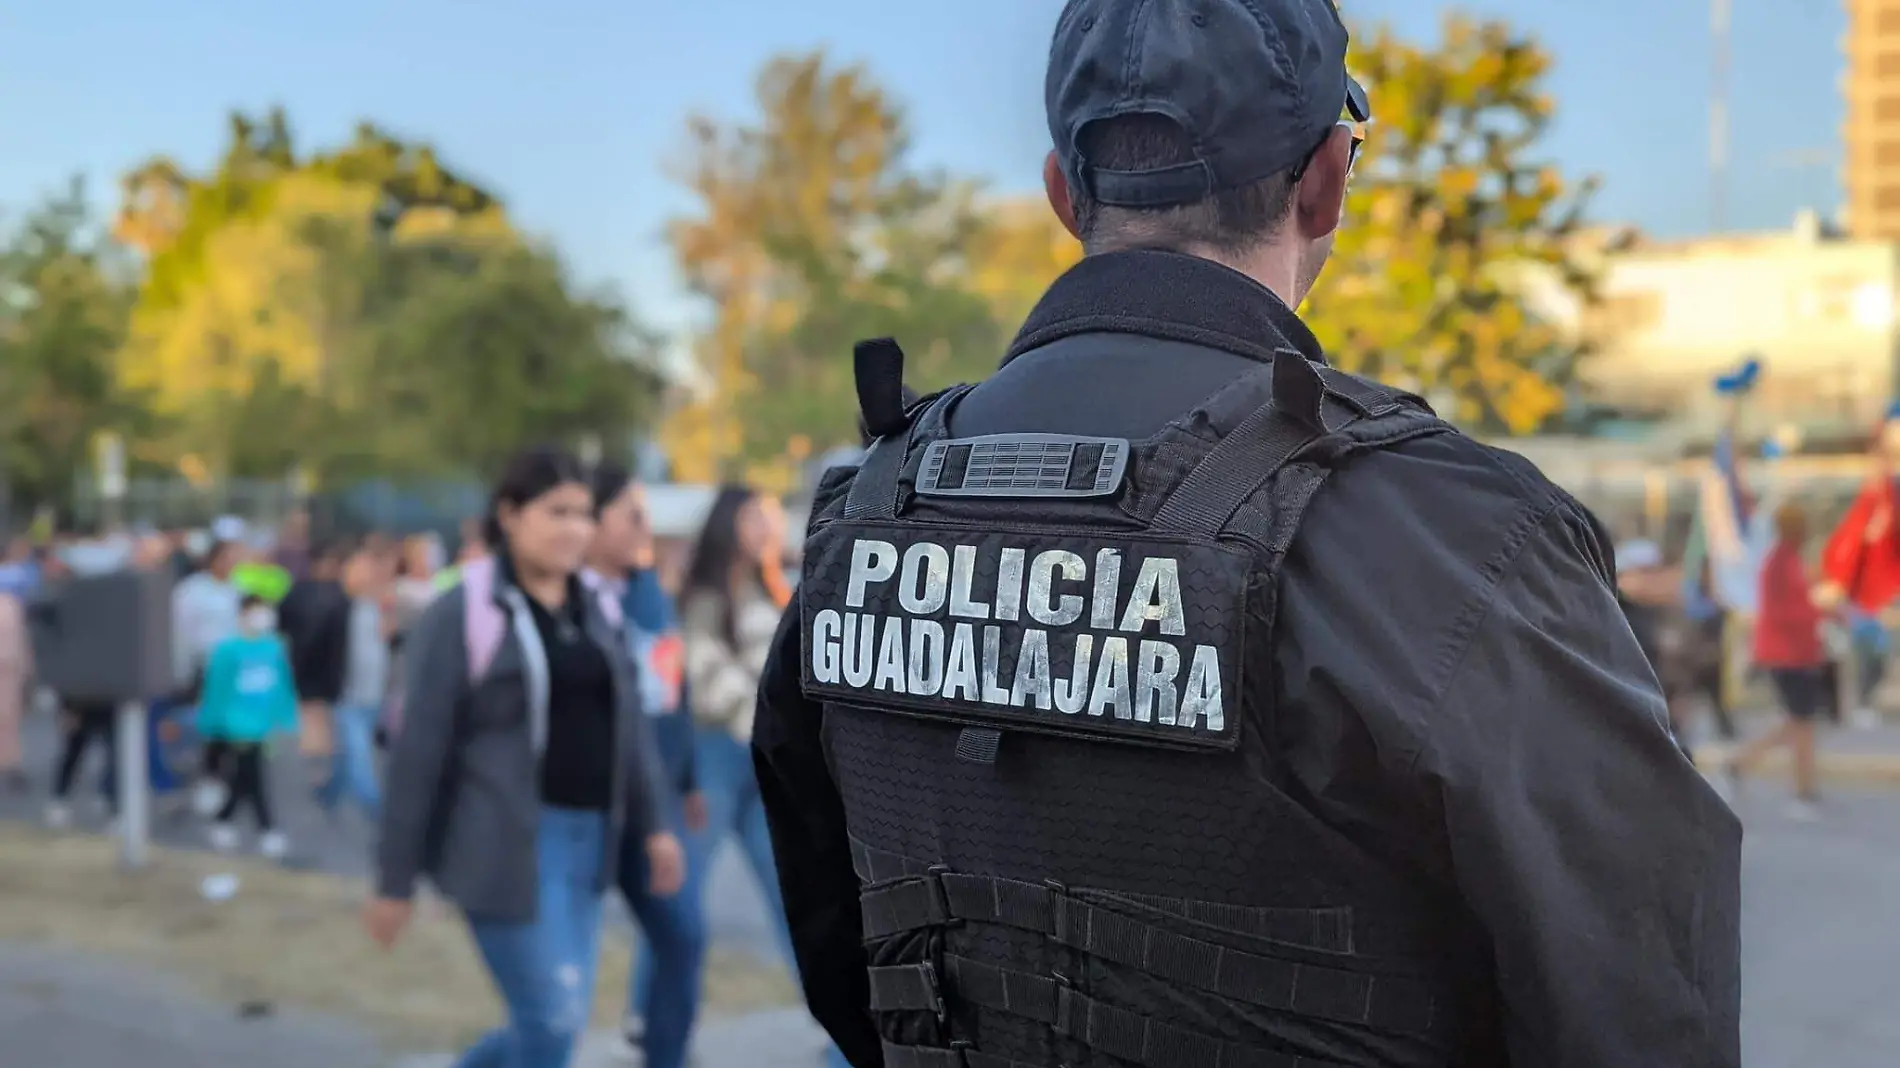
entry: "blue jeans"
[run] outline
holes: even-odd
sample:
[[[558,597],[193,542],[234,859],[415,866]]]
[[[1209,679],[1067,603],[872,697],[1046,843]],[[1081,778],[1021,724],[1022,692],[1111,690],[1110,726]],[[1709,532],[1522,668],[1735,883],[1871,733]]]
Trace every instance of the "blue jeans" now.
[[[379,715],[378,710],[368,706],[340,704],[333,711],[334,746],[331,774],[317,792],[317,801],[326,812],[333,811],[345,797],[354,800],[370,820],[376,819],[380,809],[380,791],[376,776],[374,735]]]
[[[508,1024],[479,1040],[457,1063],[457,1068],[565,1068],[590,1019],[603,897],[596,890],[604,861],[605,813],[543,807],[537,838],[538,898],[536,919],[528,923],[505,923],[467,918],[475,943],[508,1009]]]
[[[729,836],[735,838],[758,884],[778,948],[795,980],[798,972],[749,745],[721,729],[699,729],[695,736],[695,766],[698,789],[705,801],[708,822],[705,830],[684,837],[689,881],[681,896],[691,895],[696,907],[703,909],[705,882],[718,849]],[[633,987],[634,1007],[651,1005],[656,990],[655,955],[643,936],[638,948]],[[836,1068],[847,1068],[842,1055],[834,1046],[827,1052],[828,1063]]]
[[[146,737],[148,786],[154,794],[168,794],[181,786],[181,778],[173,769],[171,758],[178,746],[167,745],[162,737],[162,724],[174,720],[189,728],[195,708],[164,699],[152,701],[148,708]],[[110,760],[100,778],[100,794],[116,807],[118,766],[115,758]],[[111,729],[117,731],[116,715]]]
[[[663,899],[648,892],[650,870],[643,842],[630,838],[622,845],[620,888],[638,924],[641,949],[630,994],[629,1012],[644,1020],[643,1046],[646,1068],[684,1068],[700,999],[707,935],[699,884],[701,872],[690,866],[681,892]],[[684,839],[682,822],[675,813],[674,828]]]

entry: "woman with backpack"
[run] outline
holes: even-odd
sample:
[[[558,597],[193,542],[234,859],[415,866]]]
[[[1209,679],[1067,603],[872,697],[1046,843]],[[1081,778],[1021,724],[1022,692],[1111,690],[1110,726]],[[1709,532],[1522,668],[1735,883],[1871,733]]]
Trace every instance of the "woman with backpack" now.
[[[391,744],[376,858],[376,896],[365,909],[365,925],[375,941],[391,946],[410,918],[415,883],[425,876],[463,912],[478,949],[508,1009],[508,1021],[464,1054],[459,1065],[565,1068],[589,1018],[604,892],[614,884],[623,840],[644,845],[654,893],[676,893],[683,878],[681,846],[667,828],[666,782],[641,707],[637,676],[622,635],[619,605],[586,583],[580,565],[596,527],[588,475],[578,460],[561,449],[532,449],[512,459],[495,489],[485,527],[493,556],[465,567],[459,584],[423,612],[407,639],[404,712]]]

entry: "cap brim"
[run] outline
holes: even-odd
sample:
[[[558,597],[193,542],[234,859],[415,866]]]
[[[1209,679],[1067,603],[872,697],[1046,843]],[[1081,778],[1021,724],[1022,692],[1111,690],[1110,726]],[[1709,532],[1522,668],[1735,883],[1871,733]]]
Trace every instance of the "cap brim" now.
[[[1367,95],[1363,87],[1351,76],[1347,75],[1346,109],[1354,122],[1363,123],[1370,121],[1372,116]]]

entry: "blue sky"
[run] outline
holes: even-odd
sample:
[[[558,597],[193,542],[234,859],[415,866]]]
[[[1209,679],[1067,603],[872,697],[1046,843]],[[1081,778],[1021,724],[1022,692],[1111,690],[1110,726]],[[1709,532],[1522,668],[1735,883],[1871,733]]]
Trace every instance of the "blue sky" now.
[[[501,191],[524,224],[554,238],[586,279],[621,284],[650,321],[677,328],[696,312],[675,285],[660,226],[692,203],[662,172],[662,160],[678,154],[686,114],[747,115],[754,71],[774,52],[825,45],[839,58],[865,62],[910,110],[919,161],[988,176],[1000,189],[1035,189],[1046,141],[1040,102],[1041,63],[1060,0],[329,0],[316,3],[207,0],[0,0],[0,211],[15,210],[80,171],[105,203],[119,174],[149,155],[166,152],[191,167],[209,163],[222,142],[226,111],[286,105],[304,143],[340,141],[363,116],[436,144],[451,162]],[[1607,182],[1596,215],[1678,235],[1706,227],[1709,0],[1477,0],[1462,9],[1505,16],[1539,35],[1559,59],[1553,87],[1561,108],[1549,155],[1572,172],[1598,172]],[[1733,226],[1780,227],[1803,205],[1837,205],[1842,12],[1839,0],[1735,0]],[[1344,0],[1347,17],[1429,36],[1443,7],[1428,0]]]

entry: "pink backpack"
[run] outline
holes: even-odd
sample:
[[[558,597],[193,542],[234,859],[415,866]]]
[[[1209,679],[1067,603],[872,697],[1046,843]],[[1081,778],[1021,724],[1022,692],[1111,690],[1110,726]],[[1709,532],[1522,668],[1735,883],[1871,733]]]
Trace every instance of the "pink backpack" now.
[[[469,683],[473,686],[485,676],[508,630],[508,616],[495,601],[495,561],[492,557],[469,562],[460,568],[459,582],[464,594],[464,637]],[[594,594],[601,611],[611,626],[617,629],[622,625],[623,614],[620,603],[598,574],[589,569],[581,573],[582,584]],[[392,738],[401,725],[401,695],[393,695],[385,719],[385,729]]]

